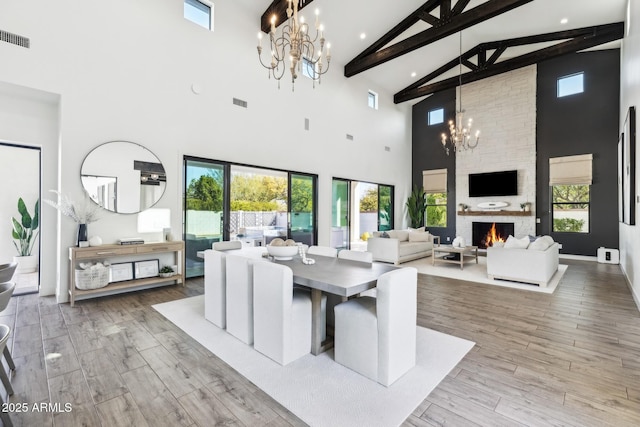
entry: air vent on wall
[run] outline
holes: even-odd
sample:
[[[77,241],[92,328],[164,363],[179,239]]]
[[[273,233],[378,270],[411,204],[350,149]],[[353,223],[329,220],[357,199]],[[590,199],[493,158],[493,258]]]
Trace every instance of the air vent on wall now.
[[[233,104],[244,108],[247,108],[248,104],[247,101],[242,100],[237,98],[233,98]]]
[[[2,30],[0,30],[0,40],[9,43],[26,48],[30,48],[30,39],[26,37],[18,35]]]

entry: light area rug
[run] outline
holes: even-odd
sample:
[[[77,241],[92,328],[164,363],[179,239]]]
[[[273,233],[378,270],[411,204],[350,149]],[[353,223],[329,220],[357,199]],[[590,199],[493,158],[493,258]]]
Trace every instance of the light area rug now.
[[[153,305],[157,311],[220,358],[309,425],[314,426],[399,426],[438,384],[460,361],[476,343],[417,326],[417,365],[388,388],[334,362],[332,350],[317,356],[309,354],[283,367],[204,319],[204,296],[198,296],[160,304]]]
[[[559,265],[558,270],[545,288],[537,285],[498,279],[489,279],[487,276],[486,257],[478,256],[478,264],[472,261],[464,264],[464,269],[461,270],[459,264],[440,262],[436,261],[436,265],[432,265],[432,261],[431,257],[424,258],[401,264],[407,266],[415,267],[419,273],[436,276],[492,285],[507,287],[524,290],[551,294],[554,292],[566,271],[569,266],[562,264]]]

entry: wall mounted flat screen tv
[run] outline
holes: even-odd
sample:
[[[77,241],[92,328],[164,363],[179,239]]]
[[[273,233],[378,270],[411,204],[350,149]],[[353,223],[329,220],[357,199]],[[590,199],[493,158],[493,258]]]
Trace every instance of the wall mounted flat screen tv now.
[[[469,174],[469,197],[475,197],[500,196],[506,196],[517,195],[517,170],[512,170],[508,171],[503,171],[487,173]]]

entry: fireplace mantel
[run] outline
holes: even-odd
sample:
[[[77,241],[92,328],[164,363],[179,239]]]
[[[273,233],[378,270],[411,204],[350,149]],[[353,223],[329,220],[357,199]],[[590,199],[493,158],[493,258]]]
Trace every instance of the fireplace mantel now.
[[[458,211],[457,214],[461,216],[529,216],[533,215],[533,211],[518,211],[500,210],[496,210],[476,211],[468,210],[466,211]]]

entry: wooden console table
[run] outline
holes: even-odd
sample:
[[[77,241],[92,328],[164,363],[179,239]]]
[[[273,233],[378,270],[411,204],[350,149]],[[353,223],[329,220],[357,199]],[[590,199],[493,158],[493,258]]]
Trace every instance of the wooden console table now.
[[[179,241],[151,243],[132,245],[104,245],[86,248],[74,247],[69,247],[69,287],[70,303],[73,308],[77,296],[89,298],[149,288],[171,284],[180,284],[185,285],[185,270],[184,241]],[[75,271],[80,261],[98,261],[111,260],[126,261],[126,257],[135,258],[144,255],[160,254],[162,253],[173,253],[175,257],[175,262],[178,267],[177,274],[170,277],[151,277],[112,283],[102,288],[86,290],[76,289],[75,276]]]

